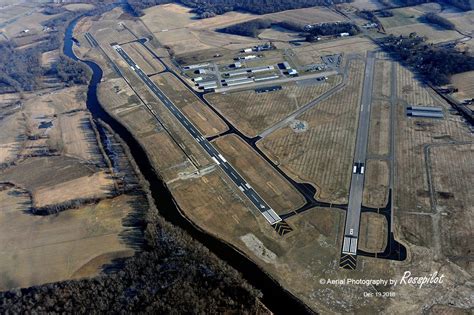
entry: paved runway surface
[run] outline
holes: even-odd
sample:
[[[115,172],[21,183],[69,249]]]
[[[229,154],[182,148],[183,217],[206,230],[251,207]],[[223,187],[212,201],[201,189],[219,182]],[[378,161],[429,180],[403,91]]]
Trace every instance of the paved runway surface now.
[[[225,159],[209,141],[203,137],[200,132],[186,117],[153,82],[125,52],[119,45],[112,46],[128,64],[131,68],[142,80],[148,87],[161,101],[198,143],[210,156],[214,162],[218,165],[248,198],[262,214],[268,222],[272,225],[281,221],[281,218],[275,212],[257,193],[229,163]],[[157,116],[153,109],[147,106],[153,115]]]
[[[369,52],[367,59],[361,103],[361,110],[359,118],[359,123],[357,135],[356,146],[354,156],[353,172],[351,181],[348,210],[346,216],[342,253],[356,255],[357,251],[358,243],[361,208],[364,183],[365,170],[365,166],[367,151],[368,136],[370,121],[370,110],[372,95],[373,75],[375,60],[375,56],[373,52]]]

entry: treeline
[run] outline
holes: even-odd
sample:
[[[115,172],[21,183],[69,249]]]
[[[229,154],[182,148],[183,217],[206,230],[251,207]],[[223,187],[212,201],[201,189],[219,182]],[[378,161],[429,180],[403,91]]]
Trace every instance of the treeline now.
[[[60,78],[60,80],[64,82],[68,85],[77,84],[87,84],[89,77],[89,71],[87,67],[83,64],[75,61],[67,57],[60,55],[58,61],[53,65],[51,69],[48,73],[53,74]]]
[[[391,35],[383,39],[378,40],[381,47],[395,58],[400,60],[403,63],[409,66],[422,75],[425,80],[435,85],[441,85],[449,83],[451,75],[462,72],[470,71],[474,70],[474,57],[465,52],[460,52],[451,47],[438,47],[426,42],[425,38],[417,36],[416,33],[412,33],[408,36],[398,36]]]
[[[205,248],[185,234],[157,217],[154,227],[148,230],[146,235],[150,239],[151,249],[137,253],[131,258],[120,260],[109,266],[109,270],[120,270],[89,279],[60,282],[0,293],[0,314],[38,313],[43,314],[59,313],[74,314],[98,314],[102,313],[113,314],[147,313],[160,314],[215,314],[219,313],[238,314],[256,314],[258,292],[247,284],[236,271],[218,259]]]
[[[217,30],[217,31],[230,34],[245,36],[253,37],[257,37],[263,29],[271,28],[272,24],[269,20],[261,19],[258,19],[236,24],[223,28]]]
[[[422,21],[428,23],[438,25],[438,26],[448,30],[454,30],[455,28],[455,24],[450,21],[449,20],[434,13],[427,13],[420,17]]]
[[[168,0],[127,0],[133,12],[137,15],[141,15],[143,9],[156,5],[174,2],[177,2],[192,8],[202,18],[204,18],[225,13],[231,11],[245,11],[257,14],[263,14],[276,12],[293,9],[316,6],[329,5],[337,3],[341,3],[350,2],[350,0],[268,0],[264,1],[258,0],[220,0],[216,1],[208,0],[178,0],[174,1]]]
[[[330,36],[337,35],[343,33],[348,33],[352,36],[357,34],[361,31],[356,24],[349,22],[336,22],[334,23],[323,23],[314,25],[307,31],[309,34],[307,40],[313,37],[324,36]]]
[[[437,0],[439,1],[434,1],[442,5],[447,4],[451,5],[463,10],[470,10],[474,8],[473,6],[473,2],[470,0]],[[412,6],[425,3],[434,2],[431,0],[399,0],[399,4],[400,3],[404,6]],[[390,3],[388,3],[389,5],[387,6],[391,7]],[[384,0],[380,1],[384,2]]]

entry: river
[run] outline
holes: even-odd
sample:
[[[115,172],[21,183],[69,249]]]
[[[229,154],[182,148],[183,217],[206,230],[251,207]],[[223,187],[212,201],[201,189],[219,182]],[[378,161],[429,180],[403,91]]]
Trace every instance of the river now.
[[[95,63],[88,60],[81,60],[74,54],[73,47],[75,40],[73,36],[73,30],[80,17],[71,22],[68,26],[65,33],[63,50],[64,54],[75,60],[85,63],[92,71],[92,77],[88,87],[86,105],[95,120],[100,119],[105,122],[127,143],[138,166],[143,175],[150,184],[153,198],[160,213],[165,219],[174,225],[180,227],[221,259],[240,272],[248,282],[263,293],[262,301],[274,314],[297,314],[310,313],[309,309],[300,301],[283,288],[252,261],[230,245],[200,230],[183,217],[173,200],[172,196],[166,186],[154,172],[153,168],[144,151],[138,142],[127,129],[105,111],[99,102],[97,94],[97,88],[102,78],[102,69]]]

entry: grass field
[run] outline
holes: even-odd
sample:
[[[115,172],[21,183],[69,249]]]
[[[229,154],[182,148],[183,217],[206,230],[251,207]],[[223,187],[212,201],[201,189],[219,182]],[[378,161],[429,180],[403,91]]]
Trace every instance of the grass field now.
[[[0,290],[4,290],[17,287],[27,287],[40,284],[77,278],[95,276],[100,272],[103,264],[110,263],[112,259],[132,255],[133,251],[127,240],[119,236],[129,229],[122,226],[124,218],[134,210],[131,205],[133,201],[137,201],[135,197],[125,195],[113,199],[105,200],[95,205],[61,213],[55,216],[40,217],[27,214],[22,211],[28,203],[27,197],[15,188],[0,191],[0,204],[9,206],[0,212]]]
[[[209,108],[197,97],[180,81],[173,75],[169,73],[165,73],[165,74],[153,76],[152,79],[165,94],[190,120],[201,132],[203,135],[208,136],[216,135],[226,131],[228,129],[225,123]]]
[[[461,101],[465,99],[470,99],[474,98],[474,84],[471,83],[474,81],[474,71],[469,71],[471,72],[466,72],[458,74],[452,76],[451,81],[452,85],[457,88],[458,88],[458,92],[454,93],[454,96]]]
[[[388,223],[385,217],[379,214],[367,212],[361,214],[359,245],[358,248],[365,251],[374,253],[377,252],[383,252],[387,244]]]
[[[135,42],[131,42],[133,43],[123,44],[122,47],[125,51],[135,62],[147,75],[154,74],[164,71],[165,69],[162,63],[153,56],[146,48],[142,46],[142,44]]]
[[[216,139],[213,143],[217,146],[219,150],[230,163],[244,177],[263,199],[267,201],[272,208],[278,213],[287,213],[298,208],[304,204],[305,200],[289,183],[248,145],[239,138],[234,135],[229,135]]]
[[[344,21],[348,19],[346,17],[329,8],[321,6],[322,7],[316,7],[299,9],[291,10],[268,14],[263,17],[276,22],[286,21],[287,22],[299,24],[302,26],[309,24],[333,22]]]
[[[470,263],[469,256],[470,238],[474,225],[473,213],[474,209],[474,196],[472,192],[472,187],[474,187],[474,178],[468,174],[474,174],[474,144],[462,145],[433,147],[430,149],[431,167],[435,197],[436,209],[441,215],[439,223],[439,227],[441,235],[441,247],[444,255],[449,257],[461,265],[468,267]]]
[[[190,9],[176,4],[167,4],[146,9],[144,16],[140,18],[148,27],[162,44],[170,47],[174,53],[178,55],[212,49],[237,49],[257,43],[259,41],[247,37],[224,34],[215,32],[214,29],[257,18],[251,14],[233,12],[203,20],[196,20],[195,15]]]
[[[425,159],[423,151],[423,145],[451,140],[466,141],[473,138],[459,116],[453,116],[446,110],[451,107],[444,102],[434,97],[429,93],[428,89],[415,79],[413,73],[401,66],[397,65],[397,80],[399,103],[397,107],[396,122],[396,154],[395,158],[397,171],[396,176],[396,204],[400,211],[420,211],[429,212],[429,196],[426,175]],[[445,109],[445,118],[441,120],[427,119],[415,119],[406,117],[405,106],[412,105],[440,106]]]
[[[258,94],[254,90],[238,91],[238,92],[207,94],[206,99],[234,125],[241,131],[249,136],[254,136],[269,127],[283,119],[297,109],[305,105],[341,82],[341,76],[336,76],[323,83],[307,86],[299,85],[295,83],[289,83],[282,86],[282,90]]]
[[[390,134],[390,103],[387,101],[377,100],[373,100],[371,108],[371,112],[369,132],[368,147],[368,154],[371,155],[383,156],[389,154],[389,149],[390,144],[389,140]]]
[[[363,198],[362,205],[375,208],[382,208],[386,206],[388,201],[389,173],[389,166],[387,161],[377,160],[368,160],[366,164],[367,170],[365,177],[364,185]]]
[[[446,30],[437,28],[429,24],[419,23],[415,23],[410,25],[403,25],[387,29],[387,33],[392,34],[396,36],[403,35],[407,36],[412,32],[416,32],[420,36],[427,37],[429,43],[439,43],[459,39],[463,38],[464,36],[455,31],[451,30]]]
[[[80,198],[105,197],[110,193],[113,184],[113,180],[107,175],[103,173],[97,173],[98,170],[92,166],[85,165],[81,160],[61,156],[55,157],[30,158],[19,164],[11,167],[0,173],[0,182],[11,182],[31,192],[35,198],[35,206],[40,207],[69,201]]]
[[[351,174],[352,156],[355,143],[361,87],[364,70],[364,61],[354,60],[350,62],[348,84],[342,90],[325,100],[296,119],[308,122],[309,126],[307,132],[297,133],[293,132],[291,128],[287,127],[271,134],[258,143],[259,147],[286,172],[298,181],[313,183],[318,189],[317,198],[325,201],[343,203],[347,202],[349,185]]]

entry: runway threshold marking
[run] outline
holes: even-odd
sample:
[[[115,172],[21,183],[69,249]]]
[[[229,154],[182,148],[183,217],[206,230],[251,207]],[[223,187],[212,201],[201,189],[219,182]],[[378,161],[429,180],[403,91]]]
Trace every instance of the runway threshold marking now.
[[[351,270],[355,270],[357,266],[357,257],[356,255],[346,254],[342,254],[341,257],[339,266],[342,268]]]
[[[294,230],[290,227],[290,226],[286,221],[282,220],[274,225],[273,226],[277,233],[281,236],[283,236],[289,233]]]

